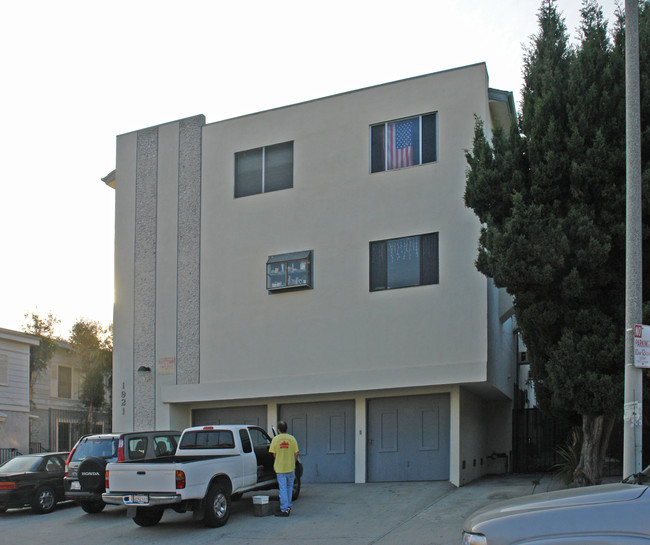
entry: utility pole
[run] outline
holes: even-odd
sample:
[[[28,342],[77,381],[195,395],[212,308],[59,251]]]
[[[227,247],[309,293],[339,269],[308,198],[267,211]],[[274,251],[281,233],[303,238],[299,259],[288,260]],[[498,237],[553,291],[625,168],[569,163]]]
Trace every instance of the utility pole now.
[[[626,95],[626,290],[625,337],[625,394],[624,417],[623,477],[642,471],[642,415],[643,381],[642,371],[634,366],[634,325],[642,322],[642,231],[640,117],[639,39],[638,34],[638,0],[625,0],[625,29]]]

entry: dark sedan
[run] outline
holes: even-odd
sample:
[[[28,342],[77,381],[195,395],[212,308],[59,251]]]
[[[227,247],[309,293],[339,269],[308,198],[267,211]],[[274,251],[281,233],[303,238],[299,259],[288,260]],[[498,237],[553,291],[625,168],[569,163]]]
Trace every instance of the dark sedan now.
[[[25,506],[31,506],[36,513],[48,513],[53,511],[58,501],[64,500],[64,490],[63,485],[65,464],[67,453],[42,453],[17,456],[0,466],[0,513],[4,512],[9,508],[21,508]]]

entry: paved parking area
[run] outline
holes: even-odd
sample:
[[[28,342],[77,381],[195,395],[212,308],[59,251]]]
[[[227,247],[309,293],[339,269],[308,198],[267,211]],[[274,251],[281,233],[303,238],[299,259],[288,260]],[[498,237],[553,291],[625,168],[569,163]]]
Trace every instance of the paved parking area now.
[[[558,483],[549,478],[530,475],[505,475],[485,478],[458,489],[447,482],[343,484],[305,484],[289,518],[259,517],[254,516],[251,494],[234,503],[230,521],[222,528],[208,529],[199,521],[193,521],[191,513],[179,514],[167,509],[159,525],[142,529],[125,516],[125,508],[109,505],[101,514],[89,515],[73,504],[62,504],[50,515],[34,515],[29,509],[11,510],[0,516],[0,542],[8,544],[38,543],[44,545],[65,543],[70,545],[153,544],[203,545],[213,542],[226,545],[261,544],[269,545],[310,544],[386,545],[390,544],[453,545],[460,544],[460,534],[463,520],[476,509],[494,501],[557,488]],[[278,499],[271,490],[271,500]]]

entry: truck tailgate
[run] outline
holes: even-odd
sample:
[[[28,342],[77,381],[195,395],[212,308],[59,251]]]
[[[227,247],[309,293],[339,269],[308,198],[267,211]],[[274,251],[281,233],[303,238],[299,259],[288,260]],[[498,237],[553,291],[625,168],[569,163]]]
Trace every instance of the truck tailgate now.
[[[111,463],[107,465],[107,471],[109,479],[109,486],[110,492],[174,492],[176,488],[175,474],[176,468],[176,464],[172,463],[155,463],[151,464],[145,463],[136,464],[132,463]]]

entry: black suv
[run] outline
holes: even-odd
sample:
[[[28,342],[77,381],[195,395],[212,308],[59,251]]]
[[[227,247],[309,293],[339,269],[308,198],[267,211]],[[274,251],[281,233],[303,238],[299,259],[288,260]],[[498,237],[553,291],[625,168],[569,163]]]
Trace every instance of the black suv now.
[[[99,434],[83,436],[73,448],[66,462],[64,484],[66,498],[77,501],[86,513],[97,513],[103,510],[106,504],[102,501],[102,494],[105,490],[105,468],[108,462],[141,461],[174,456],[181,432],[175,431],[150,431],[143,432]]]

